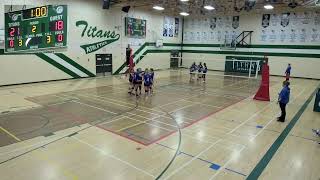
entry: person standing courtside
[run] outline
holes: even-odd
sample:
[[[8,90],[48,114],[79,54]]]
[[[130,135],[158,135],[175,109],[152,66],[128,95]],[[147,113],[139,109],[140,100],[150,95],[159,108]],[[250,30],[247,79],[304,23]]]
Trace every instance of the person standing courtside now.
[[[281,116],[279,117],[277,121],[282,122],[284,122],[286,117],[286,105],[288,104],[290,95],[290,87],[289,89],[290,82],[288,81],[284,81],[283,84],[283,88],[279,94],[278,102],[281,110]]]
[[[286,81],[289,81],[291,72],[291,64],[288,64],[287,68],[285,72],[286,77]]]

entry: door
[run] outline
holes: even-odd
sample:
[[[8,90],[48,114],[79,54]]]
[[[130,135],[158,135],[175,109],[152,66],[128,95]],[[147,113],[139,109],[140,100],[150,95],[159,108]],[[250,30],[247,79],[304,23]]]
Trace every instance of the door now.
[[[179,58],[180,60],[179,52],[177,51],[172,51],[170,57],[170,68],[178,68],[179,64]]]
[[[100,75],[105,76],[106,74],[108,75],[112,74],[112,54],[96,54],[96,72],[97,76],[102,76]]]

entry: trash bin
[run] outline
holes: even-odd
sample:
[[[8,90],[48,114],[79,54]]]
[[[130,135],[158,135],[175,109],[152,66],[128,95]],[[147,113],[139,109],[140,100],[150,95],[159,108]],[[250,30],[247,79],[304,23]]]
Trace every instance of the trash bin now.
[[[320,112],[320,88],[319,88],[316,94],[316,96],[314,106],[314,110],[313,108],[314,112]]]

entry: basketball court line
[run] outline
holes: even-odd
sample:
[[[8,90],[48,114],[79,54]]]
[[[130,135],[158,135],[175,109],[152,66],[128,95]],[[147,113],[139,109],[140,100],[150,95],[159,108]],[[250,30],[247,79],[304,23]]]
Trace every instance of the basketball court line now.
[[[94,98],[96,97],[87,96],[80,94],[82,95],[78,95],[81,96],[97,100],[102,102],[106,102],[120,106],[124,107],[131,108],[136,105],[131,104],[133,105],[131,106],[123,105],[118,103],[112,102],[111,101],[113,100],[107,101],[108,100],[110,100],[106,97],[99,96],[101,97],[99,98],[104,98],[102,99]],[[141,109],[135,109],[138,111],[145,112],[151,114],[158,115],[160,114],[156,114],[152,112],[143,110]],[[160,112],[161,111],[153,110],[155,111],[160,113]],[[146,107],[138,106],[144,108]],[[145,109],[149,109],[151,108],[147,108]],[[163,114],[165,113],[161,112]],[[104,99],[105,99],[106,100],[102,100]]]
[[[179,111],[192,106],[195,104],[188,104],[190,105],[183,106],[179,108],[172,111],[167,112],[170,114],[171,114],[171,113]]]
[[[166,123],[161,121],[155,120],[156,118],[163,117],[163,116],[156,117],[149,119],[148,118],[143,116],[137,115],[137,116],[147,119],[151,121],[155,121],[165,125],[171,126],[176,128],[178,127],[171,124]],[[182,126],[182,130],[185,131],[194,132],[196,131],[190,130],[188,128],[184,128],[184,126]],[[252,136],[249,134],[238,134],[245,137],[248,136]],[[206,135],[207,137],[219,139],[218,137],[217,137]],[[245,145],[240,144],[236,143],[231,142],[234,144],[238,145],[245,146]],[[238,135],[230,134],[229,135],[238,137]],[[228,130],[232,130],[232,128],[228,128]],[[189,123],[183,123],[186,124],[185,126],[189,125],[187,124]],[[193,139],[197,139],[191,136],[189,137],[192,137]],[[129,113],[135,115],[137,114],[131,113]],[[167,118],[169,117],[164,116]],[[150,143],[153,144],[153,143],[154,142]],[[174,133],[176,132],[175,130]],[[227,134],[226,132],[225,134]]]
[[[16,152],[21,151],[25,149],[29,148],[39,145],[41,146],[39,147],[44,146],[40,144],[46,144],[48,140],[43,140],[45,141],[40,141],[34,144],[29,145],[14,149],[15,150],[0,153],[0,156],[2,156]],[[20,143],[25,144],[27,143],[25,141],[21,141]],[[58,139],[61,137],[56,137],[58,138],[54,138],[54,139]]]
[[[191,101],[183,99],[181,99],[187,102],[193,103],[196,104],[210,107],[218,108],[222,108],[224,107],[211,105],[204,103]]]
[[[221,166],[217,164],[205,159],[199,157],[197,158],[196,159],[209,164],[212,165],[218,165],[219,167]],[[236,173],[243,176],[248,176],[244,174],[235,170],[227,168],[225,168],[225,169],[234,173]],[[178,151],[180,152],[179,155],[182,154],[190,157],[192,158],[196,157],[194,155],[187,153],[183,151]],[[160,146],[164,147],[171,150],[175,151],[175,149],[166,145],[159,143],[154,143]],[[149,141],[150,140],[143,137],[139,136],[127,131],[124,131],[130,135],[138,137]],[[222,146],[224,145],[220,145],[217,143],[215,144],[214,145],[214,146],[218,146],[232,150],[235,150],[228,147]],[[213,143],[207,143],[211,145],[214,143],[212,142]],[[217,141],[220,140],[219,138]]]
[[[226,168],[231,162],[234,158],[235,157],[231,157],[220,169],[218,169],[216,173],[212,176],[211,176],[209,180],[211,180],[215,178],[219,173],[220,175],[220,173],[223,169],[227,169]],[[240,155],[243,150],[246,148],[244,147],[243,147],[236,153]]]
[[[77,101],[72,100],[72,102],[73,102],[83,105],[93,108],[106,112],[117,115],[119,113],[117,113],[104,109],[94,106],[84,103]]]
[[[228,133],[226,134],[230,134],[230,135],[239,128],[248,121],[252,119],[254,117],[259,114],[265,109],[271,105],[271,103],[269,103],[269,104],[259,111],[258,111],[252,115],[252,116],[247,119],[249,120],[244,121],[245,123],[242,123],[236,127],[231,131]],[[234,159],[232,158],[230,158],[227,163],[229,163],[227,164],[226,164],[222,167],[224,168],[219,169],[217,173],[211,178],[210,179],[214,178],[218,173],[219,175],[219,170],[224,169],[231,161],[232,160]],[[222,109],[223,110],[229,107],[233,105],[237,104],[236,102],[235,104],[231,104],[231,105],[226,107],[226,108]],[[243,146],[240,151],[240,152],[247,147],[245,146]],[[207,115],[204,119],[212,115],[213,114],[208,114],[210,115]],[[193,122],[192,124],[187,126],[188,127],[192,125],[193,124],[194,124]],[[238,103],[241,102],[242,100],[238,102]],[[251,98],[249,97],[245,99]],[[196,123],[197,122],[199,121],[194,122]],[[185,128],[187,127],[182,127]]]
[[[49,165],[52,165],[56,167],[57,170],[58,168],[58,172],[60,170],[64,176],[68,178],[68,179],[70,178],[72,180],[77,180],[80,178],[73,173],[61,167],[60,167],[58,163],[56,163],[48,158],[48,155],[47,157],[44,153],[44,155],[34,155],[37,157],[42,161],[49,163],[51,164]]]
[[[0,125],[0,130],[1,130],[10,137],[14,139],[19,142],[21,142],[21,140],[13,134],[1,126]]]
[[[264,131],[274,120],[277,116],[276,114],[259,132],[252,137],[253,138],[249,140],[252,141]],[[296,99],[302,95],[306,89],[305,87],[297,96],[292,99],[291,104],[296,101]]]
[[[253,118],[255,117],[266,109],[270,107],[269,106],[273,105],[274,104],[270,103],[258,111],[256,112],[252,115],[245,121],[240,124],[231,131],[227,134],[231,134],[241,127]]]
[[[259,111],[254,114],[253,117],[257,115],[260,114],[263,110],[273,104],[271,103],[270,103],[262,109],[262,111],[261,110]],[[264,130],[266,126],[265,125],[264,129],[260,130],[252,139],[249,140],[252,141]],[[225,169],[226,166],[230,163],[232,159],[231,159],[220,169]],[[210,180],[214,179],[220,172],[217,173],[210,178]],[[273,119],[269,121],[268,123],[269,125],[272,121],[273,122],[274,119],[272,118]],[[293,100],[293,101],[302,94],[302,92]],[[246,121],[244,122],[246,122],[251,119],[251,117]],[[240,152],[244,149],[246,148],[244,147],[243,147]],[[238,126],[240,127],[241,124]],[[234,128],[233,133],[235,130]],[[241,123],[243,124],[244,124],[246,123]],[[256,113],[257,113],[259,113],[257,114]]]
[[[230,98],[234,99],[234,97],[239,98],[239,96],[237,95],[230,95],[218,94],[216,90],[215,91],[211,91],[205,90],[206,91],[201,91],[202,90],[201,88],[196,90],[199,92],[200,90],[201,93],[196,95],[201,95],[202,93],[210,95],[211,96],[216,96],[221,97]],[[179,90],[187,90],[183,88],[171,87],[169,88],[174,89],[178,91]],[[240,98],[245,98],[248,96],[243,97],[242,95]],[[223,90],[222,88],[218,88],[218,90]],[[180,95],[179,93],[174,93],[172,94],[176,94]],[[193,92],[191,91],[186,91],[189,92]],[[228,97],[231,96],[233,97]],[[185,97],[184,99],[186,99]],[[187,99],[189,99],[188,97]]]
[[[115,122],[124,118],[126,117],[122,115],[119,116],[123,116],[122,117],[117,118],[113,120],[101,123],[98,124],[100,125],[108,124],[114,122]]]
[[[207,143],[215,143],[213,142],[207,141],[200,139],[197,138],[192,135],[193,134],[188,133],[186,134],[182,134],[184,135],[196,140],[197,140]],[[164,122],[155,120],[153,118],[149,119],[146,117],[142,117],[144,118],[151,121],[155,121],[161,123],[165,125],[171,126],[176,128],[178,127],[171,124],[168,124]],[[187,129],[189,128],[184,128],[186,129],[183,129],[183,131],[195,132],[195,131]],[[212,136],[205,135],[208,137],[216,139],[220,139],[220,138]],[[235,143],[230,141],[230,143],[237,145],[244,146],[246,145]],[[154,125],[157,127],[159,126]],[[182,132],[185,133],[187,132]],[[226,139],[225,141],[227,141]]]
[[[146,123],[146,121],[141,121],[141,122],[128,126],[115,131],[116,132],[118,133],[124,130],[135,127],[139,125],[142,125]]]
[[[91,105],[91,107],[92,107],[92,106]],[[100,110],[101,110],[101,109],[100,108]]]
[[[86,145],[94,150],[95,150],[103,154],[104,155],[108,156],[125,164],[128,166],[129,166],[149,176],[153,178],[155,178],[155,176],[142,169],[137,167],[132,164],[117,157],[109,153],[107,153],[102,149],[95,146],[89,143],[78,138],[73,136],[74,137],[70,137],[81,143]]]
[[[296,113],[289,123],[284,129],[281,133],[269,148],[268,150],[256,165],[249,175],[247,179],[249,180],[258,179],[265,169],[269,163],[273,158],[275,154],[283,143],[286,138],[294,127],[298,121],[309,105],[313,98],[316,93],[317,90],[320,86],[320,85],[318,85],[308,98]]]
[[[168,179],[178,172],[185,167],[191,163],[196,159],[197,159],[204,153],[213,147],[213,146],[221,141],[221,139],[217,141],[216,142],[209,146],[205,149],[202,151],[197,155],[187,162],[178,168],[176,169],[167,176],[166,175],[164,179],[166,179],[164,180]]]

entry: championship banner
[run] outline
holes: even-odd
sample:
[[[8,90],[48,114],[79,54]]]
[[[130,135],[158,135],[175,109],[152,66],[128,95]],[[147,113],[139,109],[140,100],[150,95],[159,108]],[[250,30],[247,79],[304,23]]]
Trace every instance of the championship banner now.
[[[263,28],[267,28],[270,24],[270,14],[263,14],[262,21],[262,26]]]
[[[179,18],[175,18],[175,30],[174,37],[178,37],[179,33],[179,26],[180,22],[179,24]]]
[[[163,22],[163,37],[177,37],[179,32],[179,27],[180,21],[179,23],[179,18],[174,18],[165,16]]]
[[[213,18],[211,18],[210,21],[210,29],[214,30],[216,28],[217,24],[217,18],[215,17]]]
[[[239,27],[239,16],[233,16],[232,25],[233,28],[236,29]]]
[[[287,27],[288,26],[290,21],[289,17],[290,13],[282,13],[281,19],[281,23],[280,23],[282,27]]]
[[[310,20],[311,20],[310,13],[308,12],[304,12],[302,15],[302,24],[306,24],[305,25],[309,24]]]
[[[278,26],[279,23],[280,25],[279,21],[280,23],[279,16],[281,15],[273,14],[272,14],[270,18],[270,23],[271,21],[272,26]]]

